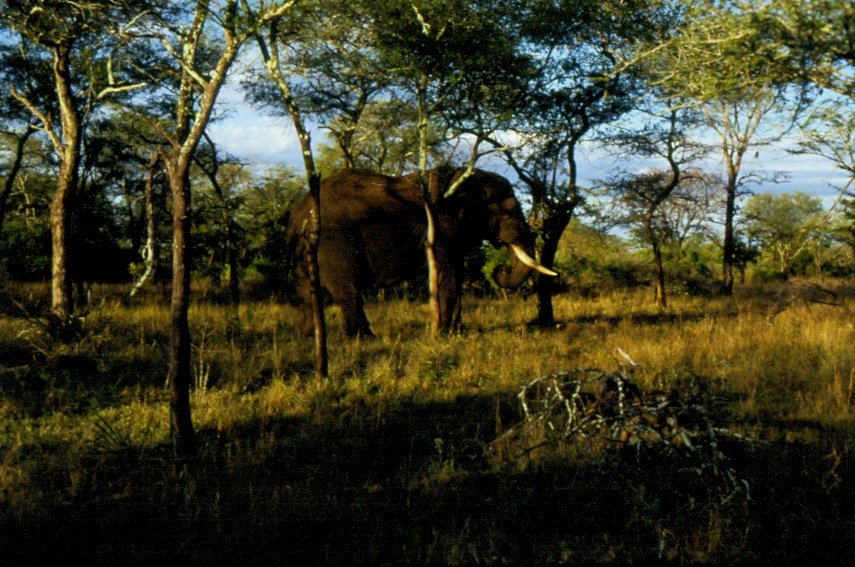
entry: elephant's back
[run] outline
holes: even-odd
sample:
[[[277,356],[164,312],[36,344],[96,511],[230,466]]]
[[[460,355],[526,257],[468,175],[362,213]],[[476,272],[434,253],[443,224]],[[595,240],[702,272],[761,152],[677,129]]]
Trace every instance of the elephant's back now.
[[[378,215],[402,214],[414,210],[421,211],[423,202],[418,177],[406,176],[402,178],[396,178],[373,172],[358,170],[344,170],[327,177],[321,184],[321,213],[324,221],[333,222],[339,219],[351,222],[358,219],[364,219]]]

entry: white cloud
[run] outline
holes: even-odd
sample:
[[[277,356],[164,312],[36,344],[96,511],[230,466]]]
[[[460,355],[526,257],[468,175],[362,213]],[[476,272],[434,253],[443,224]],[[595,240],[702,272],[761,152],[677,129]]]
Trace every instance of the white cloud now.
[[[211,137],[220,148],[254,165],[293,164],[299,162],[299,144],[290,120],[278,117],[260,116],[256,114],[241,113],[222,121],[211,125],[208,130]]]

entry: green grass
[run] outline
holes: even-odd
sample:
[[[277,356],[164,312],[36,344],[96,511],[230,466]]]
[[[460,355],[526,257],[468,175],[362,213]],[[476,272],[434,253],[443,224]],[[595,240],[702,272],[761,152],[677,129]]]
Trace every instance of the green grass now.
[[[150,561],[183,558],[191,562],[460,563],[642,562],[725,563],[850,563],[855,536],[853,392],[855,388],[855,291],[851,286],[797,282],[775,287],[739,289],[733,298],[672,297],[668,310],[656,309],[649,291],[620,291],[590,300],[564,295],[554,301],[559,322],[554,329],[533,328],[534,298],[466,299],[463,334],[432,338],[425,305],[404,301],[368,304],[376,339],[347,341],[336,307],[328,311],[331,377],[322,384],[313,379],[311,341],[296,334],[297,313],[291,307],[271,302],[245,302],[236,321],[225,306],[197,303],[190,311],[194,361],[193,415],[201,450],[192,471],[177,471],[171,463],[166,389],[168,308],[164,301],[120,300],[112,289],[95,289],[96,302],[74,342],[54,342],[33,319],[11,314],[0,317],[0,554],[13,560],[84,559],[88,562]],[[525,426],[518,393],[535,378],[579,369],[618,374],[636,384],[647,399],[670,394],[669,414],[647,411],[628,419],[605,419],[612,432],[565,438],[531,451],[532,436],[550,433]],[[702,383],[706,404],[699,422],[683,402]],[[639,431],[666,433],[657,442],[630,434]],[[692,447],[674,440],[688,432]]]

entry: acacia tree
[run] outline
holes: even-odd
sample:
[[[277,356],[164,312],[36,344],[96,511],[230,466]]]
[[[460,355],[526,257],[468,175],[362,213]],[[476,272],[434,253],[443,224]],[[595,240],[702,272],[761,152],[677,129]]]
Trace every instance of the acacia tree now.
[[[308,120],[316,121],[319,128],[327,132],[331,145],[322,144],[317,151],[316,167],[320,170],[357,167],[399,176],[405,171],[417,167],[418,135],[416,131],[417,113],[414,101],[408,92],[393,88],[389,72],[379,62],[380,53],[373,35],[371,13],[357,2],[343,3],[333,0],[315,0],[311,9],[300,10],[301,19],[293,18],[278,31],[288,41],[281,41],[278,50],[280,58],[279,67],[285,77],[296,78],[287,85],[301,114]],[[253,73],[242,83],[251,101],[274,113],[289,114],[282,102],[281,90],[273,81],[261,80]],[[435,144],[433,135],[430,144],[432,150]]]
[[[365,113],[382,102],[381,98],[394,101],[394,96],[388,98],[386,74],[377,61],[377,52],[372,43],[369,16],[356,5],[332,0],[316,0],[310,9],[301,10],[301,20],[293,19],[287,27],[284,23],[279,31],[287,40],[278,45],[279,71],[283,77],[299,77],[299,81],[288,84],[289,95],[302,114],[316,119],[321,127],[327,130],[338,148],[347,168],[355,167],[359,156],[358,149],[363,143],[356,135]],[[274,103],[281,95],[282,88],[274,81],[274,91],[265,97],[265,85],[248,85],[255,94],[256,100],[265,102],[275,109],[282,106]]]
[[[283,67],[280,55],[280,44],[287,44],[290,37],[296,30],[280,17],[270,19],[267,25],[256,32],[255,36],[267,74],[281,97],[294,126],[300,144],[305,174],[312,202],[310,213],[311,222],[304,228],[310,245],[307,253],[311,291],[311,306],[313,321],[315,345],[315,372],[318,382],[328,377],[328,353],[326,323],[324,315],[323,294],[321,286],[317,255],[320,229],[320,204],[320,176],[315,165],[311,142],[311,134],[304,121],[302,110],[294,95],[289,75]],[[311,16],[315,11],[308,9],[297,16]]]
[[[775,172],[770,176],[757,172],[744,172],[746,154],[750,148],[759,148],[776,142],[792,127],[805,102],[804,91],[796,92],[786,78],[778,77],[773,45],[765,30],[745,26],[745,18],[750,14],[748,5],[739,2],[716,5],[691,6],[686,18],[687,23],[676,38],[656,48],[649,64],[655,84],[677,98],[695,100],[706,118],[708,127],[716,134],[725,174],[722,261],[722,281],[726,295],[732,293],[737,247],[735,224],[738,198],[746,194],[746,184],[759,181],[778,181],[783,177]]]
[[[9,28],[20,36],[22,49],[43,50],[48,55],[55,94],[55,105],[45,106],[42,100],[29,97],[30,91],[12,86],[11,94],[30,111],[52,144],[59,158],[59,173],[50,211],[50,223],[52,239],[51,312],[61,321],[67,321],[73,310],[68,264],[68,246],[71,212],[78,183],[85,121],[98,104],[143,85],[126,74],[127,68],[119,64],[123,56],[127,57],[128,32],[134,25],[141,12],[151,6],[152,2],[134,0],[77,2],[54,0],[35,4],[27,2],[7,2],[0,13],[0,17]],[[55,121],[54,108],[58,110],[59,122]]]
[[[764,59],[762,66],[770,69],[770,73],[764,80],[786,81],[796,83],[806,83],[851,99],[855,96],[855,28],[852,24],[855,19],[855,5],[851,2],[836,0],[777,0],[773,2],[740,1],[736,3],[741,17],[740,25],[732,30],[731,41],[740,35],[766,38],[762,45],[741,44],[746,48],[736,56]]]
[[[581,145],[603,126],[611,123],[634,107],[640,95],[638,78],[635,69],[625,63],[642,41],[652,41],[679,19],[667,2],[616,1],[612,2],[539,0],[518,3],[516,21],[519,46],[530,58],[525,97],[516,103],[510,127],[519,143],[509,143],[497,138],[493,143],[502,148],[505,159],[527,186],[532,198],[531,224],[540,234],[540,263],[548,268],[553,266],[560,238],[576,210],[584,201],[584,190],[578,184],[579,168],[576,155]],[[536,285],[538,300],[537,323],[546,326],[554,323],[552,278],[538,277]]]
[[[651,245],[656,273],[655,298],[660,307],[667,307],[664,269],[661,249],[664,242],[669,239],[672,225],[666,222],[661,210],[664,204],[671,199],[677,189],[683,184],[688,164],[700,158],[707,151],[702,145],[692,141],[690,133],[698,124],[698,117],[692,112],[684,107],[671,109],[663,115],[654,115],[644,122],[644,126],[634,133],[621,136],[616,140],[632,154],[660,158],[666,162],[667,169],[655,169],[646,173],[625,175],[613,187],[620,199],[630,209],[630,216],[640,224],[641,239]]]
[[[784,276],[789,275],[793,262],[797,255],[807,248],[819,229],[823,211],[821,200],[801,192],[777,194],[765,193],[753,195],[747,200],[743,210],[746,232],[759,245],[760,249],[770,252],[776,257],[778,273]]]
[[[189,262],[191,215],[190,169],[199,143],[211,118],[217,99],[240,49],[261,27],[290,10],[296,2],[272,3],[261,2],[250,9],[249,3],[228,0],[220,4],[207,0],[198,0],[192,4],[188,13],[170,17],[161,16],[148,31],[147,37],[159,43],[172,59],[174,66],[167,72],[172,79],[161,86],[171,93],[172,108],[155,122],[165,142],[163,160],[172,197],[172,277],[170,313],[171,329],[168,382],[170,386],[170,422],[176,456],[181,463],[195,454],[195,434],[192,423],[189,392],[191,380],[191,336],[188,316],[190,296],[190,266]],[[152,115],[144,114],[143,118],[150,119]]]

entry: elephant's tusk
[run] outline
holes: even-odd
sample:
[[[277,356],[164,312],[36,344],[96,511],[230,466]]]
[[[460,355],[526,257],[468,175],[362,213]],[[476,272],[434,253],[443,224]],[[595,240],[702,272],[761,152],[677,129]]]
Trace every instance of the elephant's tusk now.
[[[509,244],[510,249],[522,263],[531,268],[536,270],[541,273],[551,276],[558,276],[558,273],[539,264],[532,258],[517,244]]]

